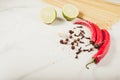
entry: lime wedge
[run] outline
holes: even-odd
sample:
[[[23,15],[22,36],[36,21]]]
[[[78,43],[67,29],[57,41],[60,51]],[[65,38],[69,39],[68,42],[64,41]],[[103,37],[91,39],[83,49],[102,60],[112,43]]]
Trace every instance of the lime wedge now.
[[[65,19],[69,21],[73,20],[74,19],[79,15],[79,11],[77,7],[71,4],[68,4],[64,5],[62,9],[62,13]]]
[[[46,7],[42,9],[41,12],[41,18],[45,24],[46,23],[49,24],[54,22],[57,17],[57,13],[55,9],[51,7]]]

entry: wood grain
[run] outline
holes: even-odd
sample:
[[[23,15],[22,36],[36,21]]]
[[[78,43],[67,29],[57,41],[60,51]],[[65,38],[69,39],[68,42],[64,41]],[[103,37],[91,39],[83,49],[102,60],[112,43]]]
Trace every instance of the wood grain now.
[[[64,7],[62,6],[68,3],[73,4],[77,6],[80,12],[79,16],[77,17],[80,18],[81,18],[89,20],[95,23],[99,26],[100,26],[100,28],[108,29],[116,22],[120,19],[120,4],[116,4],[108,2],[106,2],[102,0],[63,0],[65,1],[61,0],[42,0],[44,1],[51,4],[61,8]]]
[[[113,12],[114,13],[119,14],[120,16],[120,4],[116,4],[108,2],[106,2],[102,0],[90,0],[92,1],[86,0],[78,0],[78,2],[81,2],[85,4],[91,5],[98,8],[98,9],[102,9]]]

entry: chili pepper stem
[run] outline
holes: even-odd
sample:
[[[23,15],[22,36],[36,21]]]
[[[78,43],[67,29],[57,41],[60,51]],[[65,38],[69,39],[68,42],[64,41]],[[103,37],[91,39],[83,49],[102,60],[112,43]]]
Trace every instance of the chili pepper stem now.
[[[95,59],[93,57],[92,60],[88,63],[86,64],[86,68],[89,69],[88,65],[93,64],[91,63],[95,63]]]
[[[104,43],[103,40],[100,44],[96,44],[93,46],[97,49],[99,49],[102,45]]]

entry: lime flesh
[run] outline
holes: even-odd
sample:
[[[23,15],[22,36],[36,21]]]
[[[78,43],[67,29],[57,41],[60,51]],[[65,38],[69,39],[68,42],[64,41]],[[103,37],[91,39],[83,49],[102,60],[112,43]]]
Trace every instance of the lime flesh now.
[[[64,5],[62,9],[62,13],[65,19],[69,21],[74,19],[75,18],[79,15],[79,11],[77,7],[71,4],[68,4]]]
[[[41,12],[41,18],[45,24],[46,23],[49,24],[54,22],[57,16],[57,13],[55,9],[51,7],[46,7],[42,9]]]

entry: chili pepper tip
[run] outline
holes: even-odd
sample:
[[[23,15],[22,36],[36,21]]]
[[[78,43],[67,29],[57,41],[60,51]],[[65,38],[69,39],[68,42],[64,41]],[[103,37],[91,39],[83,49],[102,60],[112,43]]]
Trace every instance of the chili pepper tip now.
[[[86,64],[86,68],[89,69],[88,65],[94,63],[95,63],[95,59],[93,59],[88,63]]]

